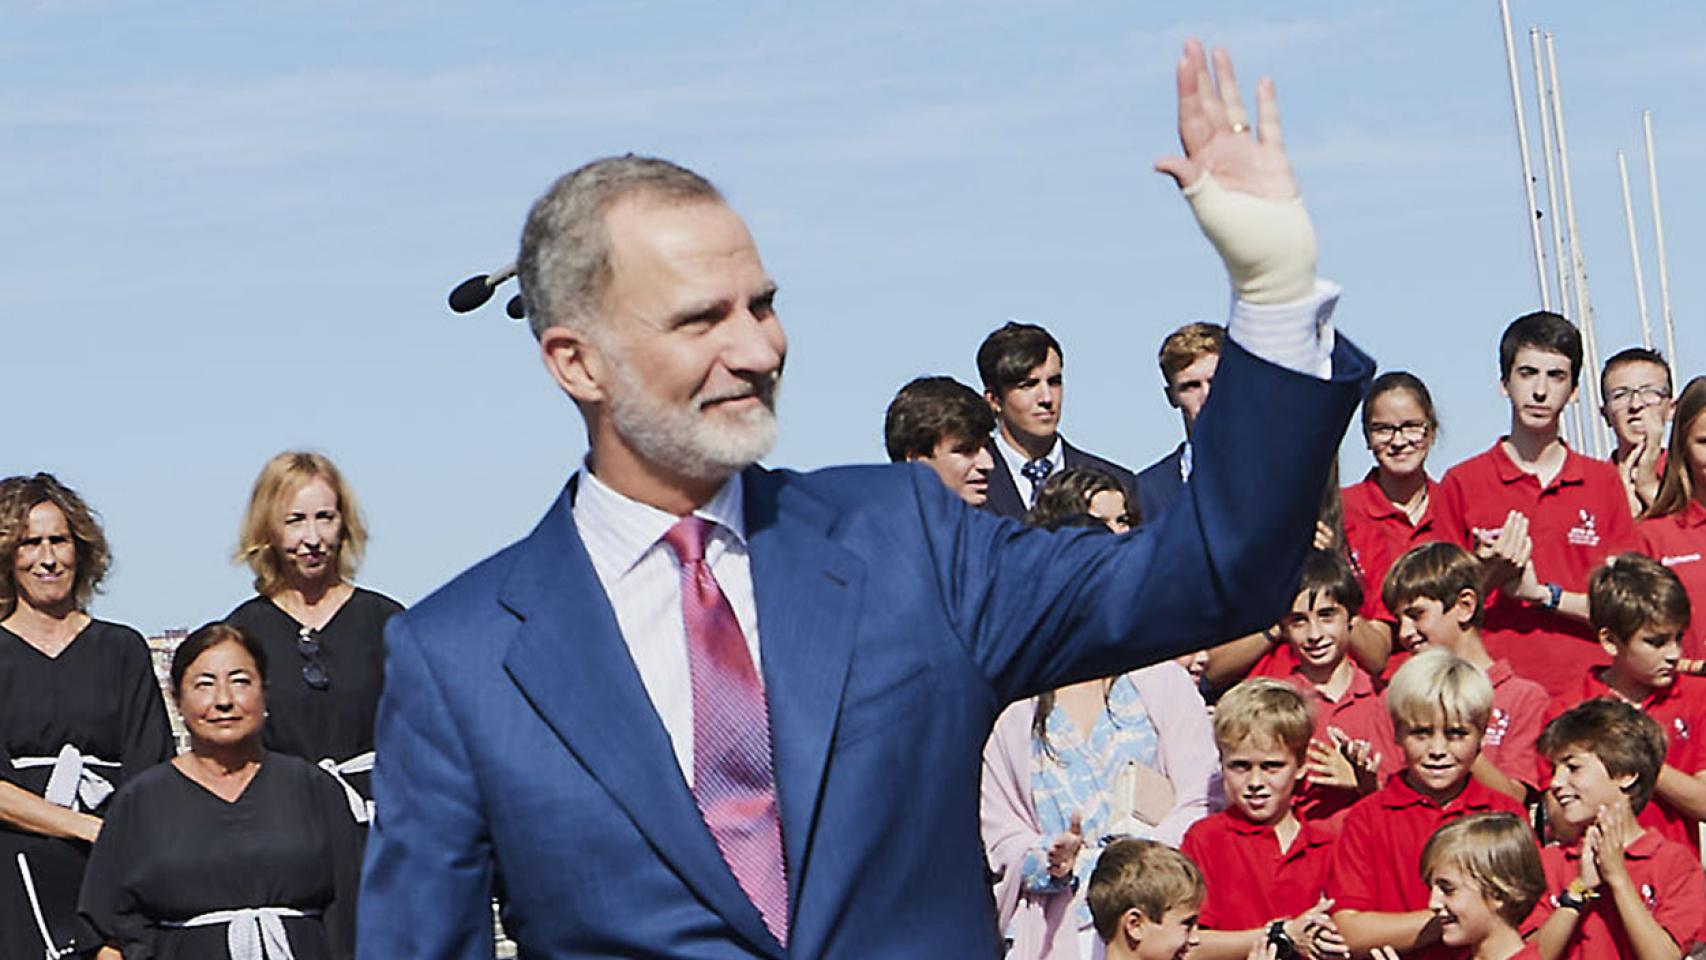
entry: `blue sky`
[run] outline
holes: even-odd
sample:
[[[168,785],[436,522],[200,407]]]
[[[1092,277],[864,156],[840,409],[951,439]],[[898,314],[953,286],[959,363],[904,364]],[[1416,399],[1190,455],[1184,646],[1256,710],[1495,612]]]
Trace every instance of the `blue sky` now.
[[[510,260],[527,205],[557,175],[595,156],[632,150],[670,156],[714,178],[748,219],[774,277],[791,346],[776,464],[804,467],[881,458],[880,413],[897,386],[921,372],[974,378],[973,351],[984,333],[1011,317],[1047,324],[1066,345],[1066,433],[1085,447],[1139,467],[1175,444],[1180,425],[1162,399],[1153,354],[1164,332],[1190,318],[1223,318],[1227,295],[1217,262],[1152,158],[1174,149],[1172,64],[1187,34],[1230,47],[1245,79],[1276,78],[1294,162],[1321,238],[1321,272],[1345,284],[1339,326],[1387,366],[1413,369],[1433,386],[1446,426],[1434,471],[1485,447],[1504,425],[1493,350],[1498,329],[1536,303],[1496,3],[1193,3],[1184,15],[1149,3],[377,3],[111,4],[104,2],[7,3],[0,43],[0,295],[13,437],[0,446],[0,472],[53,470],[104,514],[117,563],[94,613],[151,631],[217,617],[248,594],[247,575],[227,562],[250,482],[272,452],[305,445],[330,453],[355,481],[374,535],[361,581],[408,602],[531,527],[585,449],[578,417],[541,371],[530,336],[493,306],[470,318],[450,315],[442,297],[457,280]],[[1512,2],[1520,48],[1537,19],[1557,33],[1578,210],[1604,353],[1640,339],[1613,151],[1632,150],[1634,191],[1645,197],[1639,110],[1653,109],[1683,371],[1706,369],[1699,317],[1706,200],[1689,177],[1706,159],[1697,101],[1706,73],[1706,8],[1683,2]],[[1637,204],[1653,302],[1657,300],[1645,203]],[[1342,460],[1349,477],[1370,463],[1354,441]]]

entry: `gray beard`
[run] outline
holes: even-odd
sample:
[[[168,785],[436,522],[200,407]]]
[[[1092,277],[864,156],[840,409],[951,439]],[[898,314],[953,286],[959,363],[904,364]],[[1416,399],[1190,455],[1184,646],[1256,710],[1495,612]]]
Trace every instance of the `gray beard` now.
[[[612,377],[605,404],[616,432],[640,458],[676,474],[699,481],[722,481],[759,460],[772,450],[778,434],[772,399],[730,422],[716,423],[696,408],[672,405],[657,400],[646,389],[641,379],[628,364],[612,356],[610,366]]]

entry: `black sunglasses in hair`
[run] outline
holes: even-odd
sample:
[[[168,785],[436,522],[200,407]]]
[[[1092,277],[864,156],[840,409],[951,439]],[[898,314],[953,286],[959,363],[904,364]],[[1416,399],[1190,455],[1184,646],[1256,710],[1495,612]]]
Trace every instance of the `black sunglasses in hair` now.
[[[316,632],[313,628],[302,626],[299,631],[296,643],[297,651],[304,661],[301,672],[302,679],[310,688],[320,691],[328,690],[330,683],[330,677],[322,655],[322,649]]]

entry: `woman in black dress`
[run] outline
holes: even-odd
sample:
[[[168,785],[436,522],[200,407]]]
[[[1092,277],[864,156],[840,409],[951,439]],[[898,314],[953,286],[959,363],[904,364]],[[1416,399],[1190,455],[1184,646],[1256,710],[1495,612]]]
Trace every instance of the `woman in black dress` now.
[[[90,859],[79,904],[80,913],[106,943],[97,960],[345,960],[354,956],[354,914],[359,875],[359,831],[336,782],[300,758],[266,752],[261,742],[266,709],[267,653],[241,629],[217,621],[190,633],[174,654],[170,672],[174,696],[190,737],[190,752],[138,775],[115,796]]]
[[[84,611],[108,568],[110,556],[102,529],[80,497],[48,473],[0,479],[0,748],[0,958],[87,956],[100,944],[76,919],[76,902],[87,856],[114,787],[173,755],[171,731],[146,644],[135,629],[93,619]]]
[[[257,479],[240,531],[237,559],[253,569],[257,596],[237,607],[226,619],[255,637],[280,669],[269,695],[271,712],[265,734],[266,749],[301,757],[333,774],[344,787],[350,814],[362,825],[371,819],[370,773],[373,761],[373,724],[383,680],[382,626],[401,607],[394,600],[352,584],[367,536],[353,492],[327,457],[308,452],[287,452],[270,459]]]

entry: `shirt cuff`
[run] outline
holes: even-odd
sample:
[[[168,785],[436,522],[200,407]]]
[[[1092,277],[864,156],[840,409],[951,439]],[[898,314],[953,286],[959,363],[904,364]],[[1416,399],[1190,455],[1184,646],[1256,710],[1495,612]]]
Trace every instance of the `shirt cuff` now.
[[[1335,338],[1332,316],[1342,289],[1331,281],[1317,278],[1313,293],[1304,299],[1284,304],[1256,304],[1234,300],[1227,335],[1253,355],[1296,372],[1321,379],[1330,379]]]

